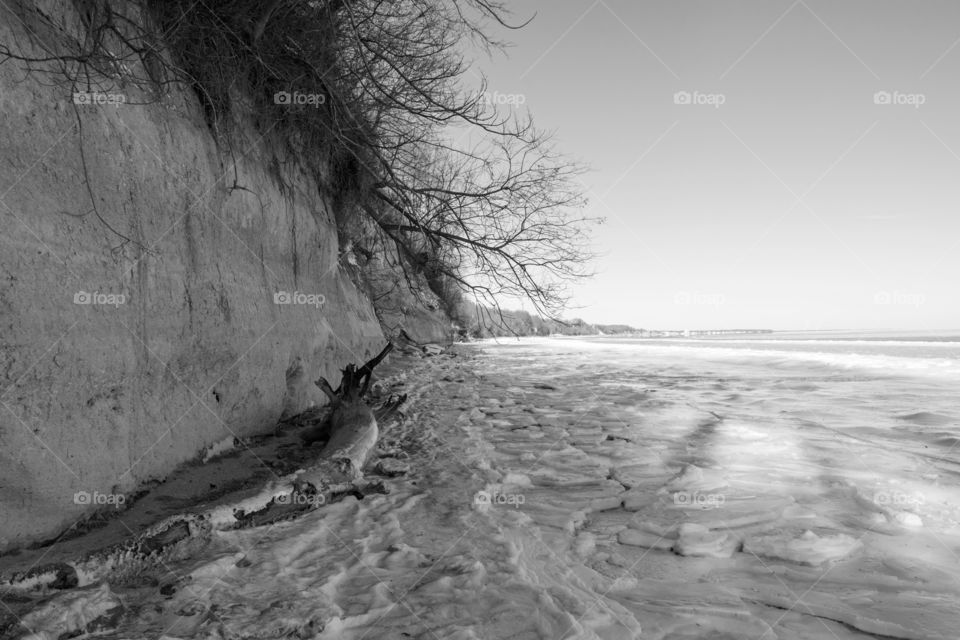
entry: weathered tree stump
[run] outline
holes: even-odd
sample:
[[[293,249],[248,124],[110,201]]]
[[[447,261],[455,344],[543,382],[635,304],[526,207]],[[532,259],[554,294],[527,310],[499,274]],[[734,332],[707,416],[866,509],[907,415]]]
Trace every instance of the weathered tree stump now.
[[[276,480],[237,501],[201,507],[198,511],[171,516],[127,540],[91,552],[71,562],[45,565],[8,577],[0,576],[0,590],[24,593],[46,589],[67,590],[107,580],[124,582],[173,560],[190,557],[209,544],[212,531],[261,525],[290,517],[347,495],[359,497],[387,491],[381,481],[363,481],[362,471],[376,446],[379,433],[377,417],[385,421],[405,400],[407,396],[394,396],[374,411],[363,399],[370,385],[373,370],[394,347],[389,343],[378,355],[358,369],[352,364],[346,367],[339,387],[334,391],[323,377],[315,382],[331,400],[333,410],[322,425],[311,429],[303,436],[306,441],[327,440],[317,463],[308,469]],[[0,614],[0,638],[9,622]]]
[[[335,391],[323,377],[314,382],[330,399],[332,410],[328,418],[316,427],[308,430],[302,435],[304,442],[311,443],[328,439],[321,454],[321,463],[306,479],[319,489],[315,480],[322,480],[326,483],[342,483],[353,482],[361,477],[363,468],[376,446],[379,430],[373,410],[363,399],[370,386],[373,370],[393,348],[393,343],[389,344],[375,357],[358,369],[352,363],[343,370],[341,382]],[[321,478],[325,473],[330,476]]]

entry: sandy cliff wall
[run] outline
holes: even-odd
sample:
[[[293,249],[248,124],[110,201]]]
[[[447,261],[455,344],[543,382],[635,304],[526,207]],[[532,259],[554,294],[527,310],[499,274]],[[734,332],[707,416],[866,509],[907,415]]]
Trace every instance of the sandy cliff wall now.
[[[79,123],[70,90],[48,75],[25,74],[19,64],[0,64],[0,412],[0,550],[59,533],[92,509],[73,500],[76,492],[107,494],[129,492],[231,434],[241,436],[271,428],[282,411],[295,412],[324,399],[309,382],[319,375],[331,377],[347,362],[362,360],[383,346],[384,337],[370,301],[354,285],[341,262],[333,213],[315,182],[291,164],[278,163],[250,131],[247,145],[228,153],[215,143],[191,94],[167,96],[160,104],[134,104],[140,96],[129,95],[125,104],[79,105]],[[0,8],[0,42],[31,49],[25,25]],[[300,301],[323,301],[323,305],[274,303],[278,292],[300,293]],[[92,210],[85,172],[102,221]],[[70,16],[53,16],[69,28]]]

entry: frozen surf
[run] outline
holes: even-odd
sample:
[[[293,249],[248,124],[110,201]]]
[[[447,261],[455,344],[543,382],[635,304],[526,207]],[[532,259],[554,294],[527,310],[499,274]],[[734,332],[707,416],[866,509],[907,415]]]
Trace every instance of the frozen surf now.
[[[401,432],[383,434],[391,447],[409,450],[409,474],[385,480],[390,492],[343,500],[288,522],[220,533],[201,557],[171,565],[160,585],[91,587],[85,606],[122,601],[125,611],[109,637],[225,638],[537,638],[774,639],[839,638],[954,639],[960,618],[959,427],[956,410],[956,346],[938,346],[915,356],[900,347],[827,345],[704,344],[597,340],[528,340],[471,347],[458,357],[435,357],[402,381],[413,404]],[[81,604],[36,614],[36,619],[79,614]]]

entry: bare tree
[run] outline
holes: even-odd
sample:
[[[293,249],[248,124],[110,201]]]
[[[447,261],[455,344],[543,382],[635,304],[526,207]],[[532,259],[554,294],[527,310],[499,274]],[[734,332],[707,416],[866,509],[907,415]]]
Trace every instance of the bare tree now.
[[[371,200],[363,209],[411,262],[452,280],[487,305],[497,307],[502,296],[528,298],[540,312],[555,317],[566,303],[565,283],[587,275],[583,268],[590,258],[584,235],[588,220],[579,214],[585,203],[577,181],[580,168],[561,157],[528,117],[505,113],[488,99],[486,80],[479,76],[479,86],[470,91],[463,86],[472,71],[463,55],[463,41],[491,51],[504,47],[489,35],[488,22],[509,27],[509,15],[503,2],[415,0],[387,3],[380,0],[344,1],[338,15],[341,57],[345,62],[341,85],[355,87],[353,96],[378,133],[373,149]],[[457,144],[456,135],[479,140],[469,145]]]
[[[112,78],[120,69],[134,80],[161,88],[172,81],[195,90],[216,132],[226,115],[244,110],[264,130],[283,135],[294,157],[312,167],[339,199],[338,206],[366,217],[386,242],[394,246],[408,269],[472,294],[477,301],[497,309],[502,298],[528,298],[540,313],[556,318],[566,302],[566,284],[585,276],[590,255],[585,234],[592,221],[582,214],[585,202],[578,178],[581,168],[556,152],[548,135],[535,127],[531,118],[489,100],[487,81],[471,67],[477,52],[498,53],[506,46],[491,34],[518,28],[502,0],[163,0],[130,3],[108,0],[75,0],[88,34],[76,43],[44,47],[45,55],[30,57],[0,42],[0,58],[39,63],[56,61],[74,84],[85,74]],[[278,91],[323,95],[322,105],[310,108],[277,103]]]

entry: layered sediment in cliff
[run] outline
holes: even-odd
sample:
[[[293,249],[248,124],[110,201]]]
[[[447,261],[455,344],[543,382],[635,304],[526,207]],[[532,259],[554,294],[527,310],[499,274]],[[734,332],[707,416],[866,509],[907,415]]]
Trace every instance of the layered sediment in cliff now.
[[[215,140],[192,93],[172,91],[157,102],[132,93],[75,95],[55,74],[29,73],[9,60],[0,69],[0,214],[4,228],[0,244],[0,552],[52,536],[118,496],[127,495],[226,438],[244,436],[272,428],[282,413],[291,414],[326,401],[311,382],[320,375],[333,379],[346,362],[362,362],[384,345],[385,336],[373,305],[340,250],[333,202],[295,159],[276,152],[250,127],[229,146]],[[37,55],[41,25],[26,24],[7,9],[0,9],[0,40]],[[448,327],[440,312],[419,308],[411,296],[410,321],[420,333],[438,339]],[[50,3],[49,20],[68,38],[77,20],[59,3]]]

